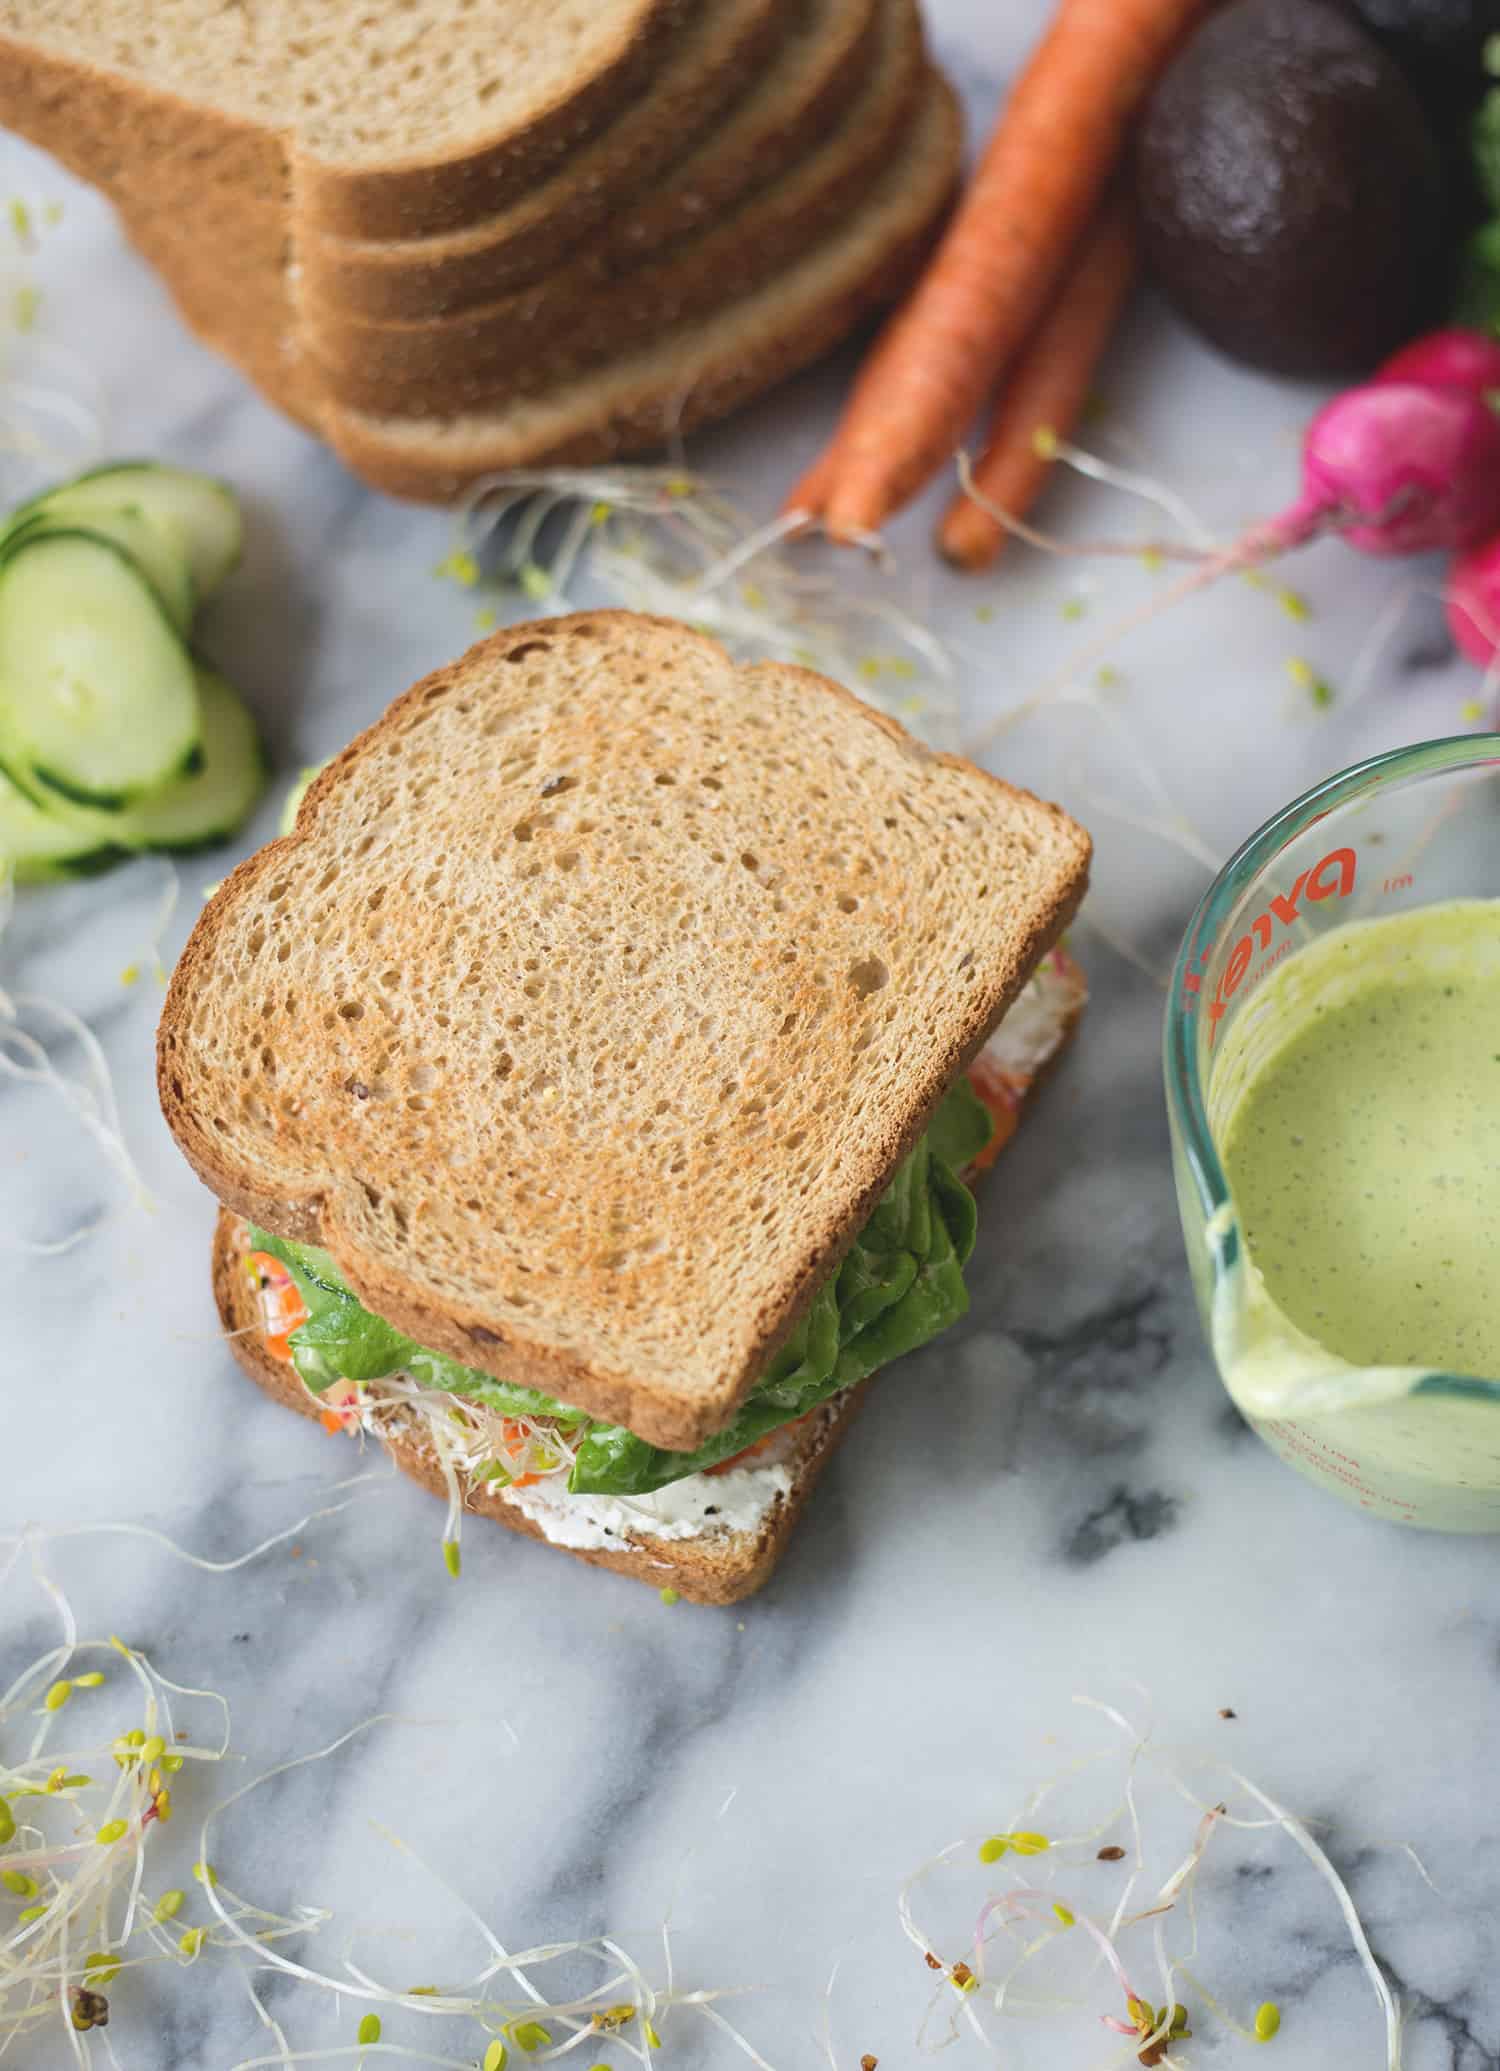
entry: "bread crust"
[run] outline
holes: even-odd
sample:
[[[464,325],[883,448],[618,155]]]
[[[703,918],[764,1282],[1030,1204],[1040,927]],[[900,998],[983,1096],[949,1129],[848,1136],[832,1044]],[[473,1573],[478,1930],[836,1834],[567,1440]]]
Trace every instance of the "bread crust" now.
[[[369,167],[330,163],[294,141],[289,156],[296,223],[357,239],[402,239],[465,226],[482,220],[543,178],[649,86],[664,49],[698,8],[715,0],[634,0],[632,18],[619,24],[612,50],[588,77],[537,106],[529,118],[475,144],[433,155],[395,156]]]
[[[355,409],[327,392],[327,379],[306,346],[295,294],[299,243],[312,235],[288,144],[283,134],[10,35],[0,34],[0,117],[114,197],[133,241],[158,267],[186,322],[294,420],[317,433],[370,485],[417,502],[447,502],[480,475],[514,465],[603,460],[663,442],[731,410],[814,359],[906,287],[952,194],[959,158],[959,120],[951,91],[934,80],[917,122],[922,141],[902,154],[898,182],[871,180],[872,208],[859,195],[850,220],[860,235],[828,234],[799,260],[782,243],[783,274],[747,295],[737,292],[711,318],[652,328],[650,343],[533,394],[473,413],[464,404],[474,380],[456,380],[431,416],[402,414],[382,384],[378,409]],[[731,162],[684,193],[668,187],[656,198],[670,212],[722,205],[754,165]],[[401,213],[396,229],[433,234],[445,215],[436,203],[421,214]],[[850,80],[826,78],[819,117],[836,118]],[[393,226],[358,222],[331,226],[360,237],[385,238]],[[869,53],[857,39],[847,71],[855,81]],[[786,142],[773,127],[764,136],[770,165]],[[673,0],[639,0],[660,12]],[[640,329],[643,304],[628,321]]]
[[[915,276],[952,201],[960,162],[961,120],[952,90],[932,73],[917,131],[934,122],[939,138],[935,163],[904,163],[900,193],[886,205],[882,244],[856,261],[827,238],[760,290],[544,395],[468,413],[454,407],[426,418],[362,412],[326,400],[319,411],[324,436],[354,473],[390,496],[419,503],[448,503],[480,477],[520,466],[591,464],[659,447],[730,413],[822,356],[876,311],[899,298]]]
[[[799,0],[738,0],[730,8],[704,10],[669,50],[652,85],[543,180],[496,214],[457,231],[386,240],[342,238],[305,223],[297,242],[303,293],[311,303],[369,320],[420,319],[461,310],[551,273],[587,238],[610,243],[651,206],[641,187],[671,188],[690,165],[717,158],[717,135],[778,67],[778,49],[793,43]],[[835,17],[872,23],[875,0],[825,0]],[[805,127],[808,146],[821,134],[810,81]],[[851,65],[847,93],[858,84],[859,68]]]
[[[912,0],[894,0],[884,13],[880,58],[847,122],[774,182],[758,189],[740,208],[638,268],[620,271],[607,240],[590,247],[543,280],[461,313],[401,322],[371,320],[321,297],[315,284],[303,276],[297,320],[324,395],[340,406],[397,415],[452,411],[545,390],[770,280],[843,220],[902,147],[928,83],[919,21]]]
[[[276,210],[287,207],[290,174],[286,144],[279,133],[245,118],[204,105],[81,58],[30,43],[23,37],[0,30],[0,123],[45,149],[80,177],[112,194],[121,180],[151,183],[162,215],[181,219],[205,191]]]
[[[776,1496],[759,1530],[708,1534],[692,1540],[633,1539],[619,1550],[556,1547],[591,1565],[631,1577],[657,1589],[669,1587],[693,1603],[722,1606],[738,1602],[760,1589],[770,1578],[821,1475],[863,1403],[865,1388],[858,1388],[820,1412],[796,1433],[789,1490]],[[266,1350],[257,1306],[245,1272],[242,1224],[221,1208],[215,1227],[212,1252],[212,1288],[232,1355],[246,1375],[272,1399],[308,1418],[318,1418],[319,1406],[289,1362],[277,1360]],[[420,1432],[382,1441],[398,1468],[439,1499],[447,1500],[447,1484],[435,1451]],[[553,1546],[535,1520],[493,1491],[481,1488],[466,1493],[465,1512],[490,1519],[521,1535]]]
[[[621,655],[696,653],[707,681],[732,667],[720,644],[672,623],[621,612],[596,612],[509,628],[418,683],[327,766],[308,791],[294,830],[237,866],[205,908],[172,977],[158,1032],[158,1082],[163,1111],[183,1152],[219,1200],[264,1228],[328,1247],[363,1303],[418,1341],[483,1371],[525,1383],[671,1449],[690,1450],[728,1420],[852,1242],[950,1084],[985,1042],[1037,964],[1068,924],[1087,887],[1089,839],[1064,813],[951,756],[934,756],[846,690],[803,669],[771,672],[840,707],[851,728],[850,751],[873,728],[933,775],[952,770],[994,798],[996,813],[1046,825],[1055,854],[1031,890],[1024,916],[1005,909],[1003,953],[951,996],[952,1017],[930,1037],[927,1065],[913,1071],[904,1057],[901,1098],[860,1143],[857,1174],[837,1173],[837,1208],[829,1180],[812,1237],[782,1249],[774,1287],[725,1319],[724,1350],[690,1391],[681,1368],[660,1376],[628,1356],[604,1325],[619,1297],[614,1272],[581,1259],[569,1261],[569,1311],[585,1320],[589,1341],[551,1321],[558,1297],[552,1292],[540,1326],[497,1294],[438,1299],[405,1255],[364,1241],[363,1188],[402,1183],[371,1169],[354,1179],[347,1149],[326,1166],[327,1178],[311,1189],[276,1185],[268,1137],[251,1169],[200,1103],[211,1091],[195,1077],[192,1022],[201,1002],[216,999],[237,928],[264,886],[275,887],[301,845],[318,846],[321,811],[354,769],[400,743],[405,725],[480,678],[503,684],[507,658],[544,642],[577,641],[581,657],[616,648]],[[291,1155],[302,1155],[299,1122]]]
[[[213,181],[240,198],[285,208],[293,230],[314,229],[357,239],[411,239],[479,223],[553,174],[559,164],[645,94],[670,42],[707,0],[629,0],[628,10],[619,7],[612,35],[599,44],[594,70],[538,100],[528,115],[476,140],[431,151],[392,151],[377,164],[332,163],[297,137],[293,127],[256,120],[11,31],[0,31],[0,119],[107,191],[120,167],[158,168],[163,209],[192,209],[196,181]]]

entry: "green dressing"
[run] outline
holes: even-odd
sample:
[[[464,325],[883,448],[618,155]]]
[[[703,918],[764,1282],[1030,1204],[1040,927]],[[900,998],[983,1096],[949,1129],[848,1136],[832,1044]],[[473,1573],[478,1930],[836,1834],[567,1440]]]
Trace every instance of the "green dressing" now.
[[[1304,1369],[1313,1345],[1358,1368],[1422,1368],[1469,1376],[1500,1377],[1500,901],[1451,902],[1333,930],[1274,969],[1231,1027],[1215,1067],[1209,1105],[1258,1290],[1263,1293],[1253,1354],[1265,1383],[1273,1379],[1279,1334]]]

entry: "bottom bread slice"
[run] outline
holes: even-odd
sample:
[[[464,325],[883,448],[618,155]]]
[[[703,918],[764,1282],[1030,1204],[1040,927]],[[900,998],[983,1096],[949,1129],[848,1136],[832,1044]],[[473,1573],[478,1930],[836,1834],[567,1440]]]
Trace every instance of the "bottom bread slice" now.
[[[660,1539],[628,1533],[619,1548],[566,1545],[561,1548],[592,1564],[624,1574],[701,1604],[725,1605],[749,1596],[769,1579],[827,1462],[857,1412],[865,1392],[863,1386],[824,1406],[788,1434],[779,1462],[788,1477],[753,1527],[705,1531],[690,1539]],[[306,1417],[319,1418],[322,1408],[289,1362],[276,1358],[267,1347],[260,1308],[247,1266],[243,1222],[221,1208],[213,1241],[212,1275],[215,1298],[234,1358],[248,1376],[272,1398]],[[425,1430],[411,1427],[381,1440],[399,1468],[437,1496],[447,1497],[448,1483],[437,1453]],[[538,1519],[496,1490],[473,1486],[465,1494],[465,1512],[486,1516],[523,1535],[555,1544]]]

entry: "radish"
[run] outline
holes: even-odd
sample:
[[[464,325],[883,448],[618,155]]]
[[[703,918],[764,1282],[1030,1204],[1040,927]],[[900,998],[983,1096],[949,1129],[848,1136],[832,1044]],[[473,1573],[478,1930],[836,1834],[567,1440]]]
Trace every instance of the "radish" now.
[[[1492,539],[1456,560],[1450,570],[1445,595],[1446,619],[1455,643],[1465,655],[1486,669],[1500,659],[1500,538]]]
[[[1210,554],[1165,593],[1111,625],[1022,703],[965,743],[965,752],[976,757],[1002,732],[1110,655],[1120,639],[1229,574],[1261,566],[1324,535],[1335,535],[1359,551],[1384,556],[1440,551],[1464,552],[1500,535],[1500,417],[1479,397],[1461,388],[1392,380],[1371,382],[1347,391],[1316,413],[1304,437],[1301,495],[1282,515],[1251,527],[1231,546]],[[1480,627],[1459,636],[1468,653]],[[1496,546],[1495,581],[1500,588],[1500,548]]]
[[[1402,381],[1441,387],[1457,387],[1479,396],[1500,391],[1500,341],[1477,331],[1454,327],[1428,333],[1408,344],[1381,365],[1373,379],[1378,383]]]
[[[1304,438],[1302,495],[1282,516],[1252,530],[1230,554],[1233,567],[1260,561],[1332,531],[1363,553],[1394,555],[1469,548],[1500,530],[1500,418],[1477,396],[1457,387],[1431,387],[1408,381],[1379,381],[1344,392],[1315,416]]]

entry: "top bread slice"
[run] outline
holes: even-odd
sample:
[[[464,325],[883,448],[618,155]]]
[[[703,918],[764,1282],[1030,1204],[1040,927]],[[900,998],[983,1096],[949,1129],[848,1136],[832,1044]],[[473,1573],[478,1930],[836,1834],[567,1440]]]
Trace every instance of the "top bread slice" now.
[[[476,226],[421,238],[354,240],[307,228],[299,239],[298,257],[306,299],[372,320],[426,318],[467,308],[553,272],[588,237],[633,264],[678,237],[690,236],[753,189],[770,182],[829,135],[863,85],[873,53],[877,0],[775,0],[723,0],[688,23],[665,56],[649,91],[562,163],[552,177]]]
[[[933,754],[837,685],[790,665],[736,666],[716,642],[673,622],[602,611],[506,629],[413,687],[321,773],[288,835],[239,866],[205,908],[173,977],[160,1024],[158,1062],[162,1107],[183,1151],[223,1203],[277,1233],[326,1245],[366,1305],[424,1343],[678,1449],[723,1427],[863,1223],[951,1081],[980,1047],[1083,896],[1090,843],[1067,815],[957,759]]]
[[[145,10],[127,0],[0,0],[0,103],[11,126],[68,156],[27,122],[28,105],[64,89],[79,123],[94,126],[100,90],[139,104],[119,132],[119,149],[139,149],[142,126],[154,130],[171,155],[177,131],[208,127],[262,142],[281,164],[281,197],[304,222],[358,238],[420,235],[480,220],[535,183],[647,86],[675,30],[708,0],[416,0],[400,7],[371,7],[362,0],[283,0],[274,8],[224,7],[219,0],[156,0]],[[268,199],[262,167],[254,193]]]

